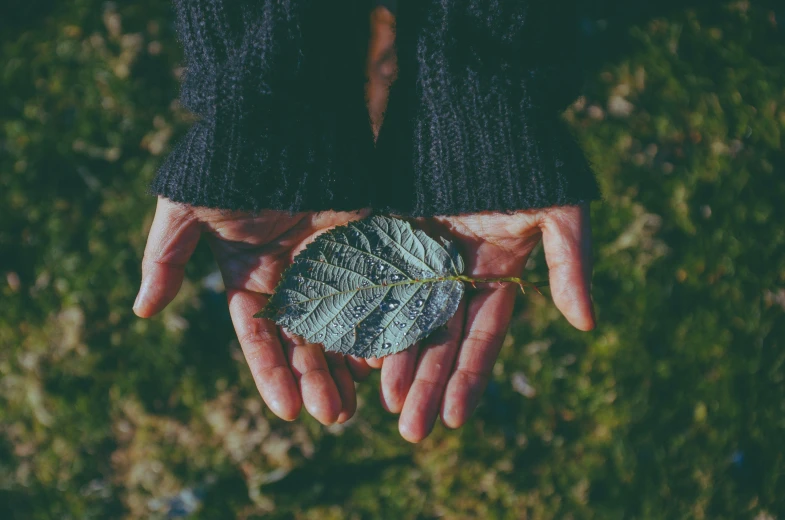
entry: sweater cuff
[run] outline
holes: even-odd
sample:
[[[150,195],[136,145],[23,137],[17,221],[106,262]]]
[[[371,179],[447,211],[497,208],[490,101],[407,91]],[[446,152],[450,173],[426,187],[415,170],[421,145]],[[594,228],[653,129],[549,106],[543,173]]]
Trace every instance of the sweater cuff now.
[[[563,23],[564,11],[556,8],[534,12],[534,8],[496,14],[497,20],[483,12],[492,2],[473,0],[460,9],[451,3],[425,0],[416,7],[398,6],[398,29],[399,77],[391,88],[388,109],[377,142],[378,177],[387,179],[385,190],[377,190],[374,206],[396,213],[415,216],[445,215],[490,211],[512,211],[583,203],[600,198],[593,172],[558,111],[576,96],[580,86],[580,74],[569,38],[556,41],[553,46],[541,28],[546,25],[557,34],[554,24]]]
[[[161,166],[150,188],[150,193],[193,206],[255,212],[267,209],[289,211],[356,210],[367,206],[372,188],[367,174],[372,160],[373,136],[367,122],[367,112],[363,103],[357,103],[352,115],[350,102],[334,112],[308,104],[302,105],[270,94],[267,106],[259,106],[262,97],[256,95],[254,108],[238,101],[224,101],[212,117],[206,117],[197,121],[177,144]],[[355,124],[346,124],[354,116]]]
[[[200,118],[164,162],[151,186],[152,193],[195,206],[257,212],[266,208],[294,212],[308,210],[347,210],[367,207],[370,196],[369,171],[373,152],[373,137],[364,100],[365,66],[370,6],[366,0],[349,0],[335,4],[310,0],[260,0],[256,2],[237,2],[233,0],[176,0],[178,32],[184,46],[186,71],[181,93],[181,103]]]

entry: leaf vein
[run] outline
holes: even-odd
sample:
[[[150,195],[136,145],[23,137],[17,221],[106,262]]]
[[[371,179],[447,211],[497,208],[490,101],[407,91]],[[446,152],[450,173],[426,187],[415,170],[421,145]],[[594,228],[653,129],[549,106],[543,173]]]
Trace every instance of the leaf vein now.
[[[405,249],[402,244],[398,243],[395,239],[377,224],[373,221],[371,221],[372,226],[373,225],[380,231],[389,238],[390,241],[397,246],[399,250],[415,260],[422,266],[425,266],[425,268],[435,273],[435,269],[434,269],[422,260],[418,258]],[[412,230],[412,234],[416,236],[416,235]]]

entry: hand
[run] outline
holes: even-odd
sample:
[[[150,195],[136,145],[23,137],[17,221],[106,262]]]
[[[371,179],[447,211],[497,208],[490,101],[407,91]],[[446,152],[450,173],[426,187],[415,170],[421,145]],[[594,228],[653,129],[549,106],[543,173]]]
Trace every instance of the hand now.
[[[517,286],[513,284],[499,286],[478,285],[476,290],[470,290],[445,330],[426,339],[423,344],[380,360],[370,360],[372,367],[382,365],[382,402],[389,411],[400,414],[399,430],[403,438],[417,443],[429,434],[440,411],[443,424],[450,428],[457,428],[463,425],[475,408],[487,384],[511,319]],[[457,243],[467,263],[467,274],[476,277],[521,276],[528,256],[542,238],[549,271],[549,284],[554,303],[572,325],[585,332],[595,327],[595,321],[590,294],[591,262],[591,244],[588,208],[571,206],[506,214],[478,214],[454,217],[438,217],[424,224],[442,226]]]
[[[135,314],[144,318],[155,315],[174,299],[184,279],[184,267],[196,247],[201,235],[205,235],[218,263],[226,287],[230,314],[243,351],[260,394],[269,408],[282,419],[295,420],[303,403],[310,414],[324,424],[347,421],[356,411],[356,397],[353,379],[363,379],[372,371],[364,360],[325,353],[320,345],[309,344],[278,329],[272,321],[252,318],[265,304],[284,270],[296,253],[321,232],[364,216],[361,212],[352,213],[330,212],[290,214],[276,211],[265,211],[256,216],[240,213],[186,206],[159,197],[142,264],[142,284],[134,306]]]

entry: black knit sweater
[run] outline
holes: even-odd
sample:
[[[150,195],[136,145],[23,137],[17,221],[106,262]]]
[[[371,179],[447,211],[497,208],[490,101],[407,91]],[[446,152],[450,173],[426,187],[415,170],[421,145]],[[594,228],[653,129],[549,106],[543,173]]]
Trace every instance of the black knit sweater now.
[[[181,94],[182,104],[201,118],[165,161],[152,185],[153,193],[197,206],[245,210],[278,209],[292,211],[373,208],[379,211],[415,216],[523,209],[573,204],[598,198],[598,189],[588,164],[558,114],[577,94],[581,81],[576,56],[574,5],[568,0],[398,0],[397,9],[398,78],[392,85],[385,119],[375,145],[364,94],[371,3],[367,0],[175,0],[180,34],[185,49],[186,71]]]

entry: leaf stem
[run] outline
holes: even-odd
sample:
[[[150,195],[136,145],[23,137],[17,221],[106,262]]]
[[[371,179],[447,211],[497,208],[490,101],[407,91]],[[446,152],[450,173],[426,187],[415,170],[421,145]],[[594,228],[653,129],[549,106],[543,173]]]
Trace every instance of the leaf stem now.
[[[540,295],[543,295],[538,288],[548,286],[548,281],[536,282],[529,282],[520,278],[516,277],[481,278],[474,278],[464,275],[460,275],[455,277],[449,277],[452,279],[459,280],[469,284],[476,288],[476,283],[514,283],[518,285],[523,293],[525,294],[525,288],[527,287],[531,288]]]
[[[333,296],[373,289],[380,287],[391,287],[415,284],[436,283],[447,281],[460,281],[471,285],[476,288],[476,284],[481,283],[516,283],[524,294],[527,286],[542,295],[538,287],[548,286],[548,281],[538,282],[529,282],[517,277],[479,278],[474,278],[464,275],[449,276],[414,280],[408,279],[399,282],[385,283],[360,287],[356,289],[338,292],[329,294],[316,298],[297,302],[297,304]],[[254,315],[255,318],[266,317],[265,313],[269,306],[271,309],[269,302],[263,309]],[[287,308],[292,305],[282,305],[279,309]]]

